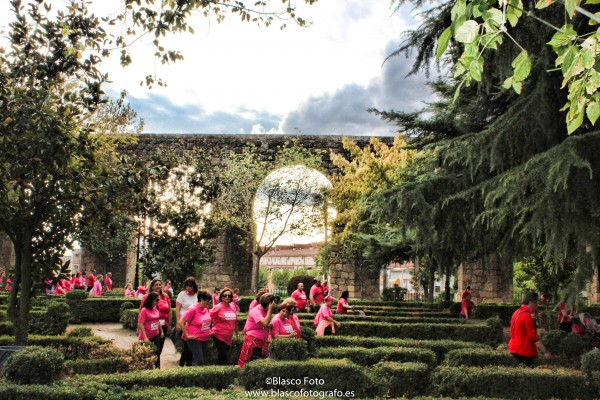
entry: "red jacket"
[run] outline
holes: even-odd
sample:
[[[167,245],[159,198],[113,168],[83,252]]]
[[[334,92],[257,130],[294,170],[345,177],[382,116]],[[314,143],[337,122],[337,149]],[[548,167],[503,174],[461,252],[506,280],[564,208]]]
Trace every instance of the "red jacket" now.
[[[530,307],[524,305],[512,315],[510,327],[510,339],[508,345],[509,352],[526,357],[537,357],[538,353],[535,344],[539,339],[531,313]]]

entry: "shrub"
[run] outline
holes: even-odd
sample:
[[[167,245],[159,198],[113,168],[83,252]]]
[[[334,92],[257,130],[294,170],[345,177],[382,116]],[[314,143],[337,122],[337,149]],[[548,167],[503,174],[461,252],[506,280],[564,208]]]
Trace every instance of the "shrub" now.
[[[568,333],[561,341],[559,347],[559,351],[562,356],[569,358],[577,358],[587,352],[590,340],[588,336],[582,336],[572,333]]]
[[[304,340],[300,340],[293,338],[281,338],[279,339],[275,339],[270,343],[269,348],[270,357],[275,360],[291,360],[300,361],[308,358],[307,344]]]
[[[560,343],[564,337],[566,337],[567,333],[563,331],[559,330],[553,330],[551,331],[547,331],[541,334],[540,339],[545,346],[548,351],[555,355],[560,354]]]
[[[358,347],[332,347],[328,348],[323,348],[318,351],[317,357],[323,359],[338,359],[347,358],[357,364],[365,366],[371,366],[383,361],[387,361],[400,363],[405,362],[419,362],[431,367],[436,366],[436,358],[435,354],[432,350],[419,348],[389,347],[364,348]]]
[[[384,397],[403,397],[412,398],[416,395],[424,394],[429,386],[429,369],[427,365],[423,363],[413,362],[402,363],[392,362],[382,362],[375,365],[372,371],[373,380],[378,383],[379,394]]]
[[[446,310],[450,308],[455,302],[451,300],[442,300],[438,305],[438,309],[442,310]]]
[[[336,314],[335,319],[342,323],[354,321],[357,322],[368,322],[373,321],[373,322],[396,323],[419,323],[438,324],[442,323],[449,324],[465,324],[468,320],[455,318],[441,318],[437,317],[431,318],[424,316],[394,316],[378,315],[380,316],[368,315],[363,316],[356,314]],[[301,322],[313,322],[314,319],[314,315],[301,314]],[[448,314],[446,316],[451,317]]]
[[[68,331],[66,336],[71,337],[88,337],[93,336],[93,332],[91,328],[89,327],[81,326],[83,327],[78,327],[74,328],[69,331]]]
[[[414,339],[435,340],[445,339],[470,341],[490,344],[495,345],[500,343],[502,338],[502,326],[497,326],[466,324],[427,324],[423,323],[401,324],[380,323],[366,322],[344,322],[335,332],[341,335],[351,335],[367,337],[410,338]]]
[[[359,337],[329,336],[315,338],[315,344],[318,349],[329,347],[340,347],[357,346],[369,348],[388,346],[406,347],[415,348],[423,348],[432,350],[436,355],[436,360],[442,361],[448,352],[455,349],[466,348],[470,349],[485,348],[490,348],[482,344],[470,342],[446,340],[426,340],[377,338],[373,337],[369,338]]]
[[[49,384],[59,379],[64,365],[64,356],[59,352],[53,349],[37,346],[30,346],[14,353],[7,361],[3,370],[3,375],[11,382],[19,384]]]
[[[593,372],[600,372],[600,351],[596,350],[591,350],[593,351],[588,352],[581,357],[581,370],[587,374],[591,376]]]
[[[310,328],[305,326],[301,326],[302,339],[307,343],[307,349],[309,353],[309,354],[313,354],[315,351],[315,332],[313,328]]]
[[[513,304],[491,303],[483,303],[475,306],[474,313],[474,318],[480,319],[499,318],[503,326],[509,326],[513,314],[518,308],[518,306]]]
[[[128,371],[128,366],[123,358],[119,357],[110,357],[110,358],[83,360],[74,360],[66,361],[64,366],[66,374],[71,375],[78,374],[95,375],[103,373],[116,373]]]
[[[132,348],[126,351],[122,357],[128,367],[128,371],[148,370],[153,368],[156,362],[155,347],[153,343],[150,343],[141,341],[137,341],[132,344]]]
[[[450,313],[456,316],[459,316],[462,308],[462,304],[459,302],[455,302],[449,306],[448,309]]]
[[[9,321],[4,321],[0,322],[0,336],[5,336],[3,335],[9,336],[13,336],[14,334],[14,325]]]
[[[126,298],[90,298],[86,300],[67,300],[67,304],[69,305],[71,314],[71,323],[90,322],[119,322],[121,315],[121,305],[127,302],[132,303],[137,310],[140,304],[140,299]]]
[[[108,343],[110,342],[95,336],[83,338],[70,337],[64,336],[44,336],[30,335],[28,341],[30,345],[48,347],[55,349],[64,355],[65,359],[70,360],[81,359],[88,358],[90,353],[104,343]],[[14,337],[8,336],[0,336],[0,346],[9,345],[14,345],[15,341]]]
[[[500,319],[496,317],[492,318],[486,319],[486,325],[490,328],[490,332],[487,341],[490,344],[498,344],[502,343],[503,339],[503,327],[502,323]]]
[[[32,311],[30,320],[29,333],[41,335],[62,335],[65,331],[69,323],[70,315],[68,305],[63,302],[49,302],[46,311]]]
[[[245,365],[240,376],[240,383],[247,389],[263,389],[296,390],[303,389],[323,391],[337,391],[344,394],[337,394],[333,397],[345,397],[368,396],[376,390],[373,382],[369,376],[363,372],[363,368],[347,360],[334,360],[312,359],[304,361],[277,361],[268,359],[249,362]],[[276,381],[272,378],[279,378],[286,381]]]
[[[80,289],[75,289],[70,291],[65,294],[65,298],[68,300],[74,300],[72,301],[81,300],[86,300],[88,297],[88,293],[86,290]]]
[[[507,352],[488,349],[458,349],[448,352],[444,361],[444,365],[456,367],[464,366],[468,367],[501,366],[515,366],[516,364],[514,357]]]
[[[590,391],[584,375],[575,370],[552,370],[500,367],[481,368],[477,367],[441,367],[430,376],[434,394],[444,396],[455,397],[486,396],[504,398],[514,398],[515,394],[524,399],[577,398],[586,399],[590,398]]]
[[[135,309],[135,305],[131,302],[127,301],[121,304],[120,309],[120,317],[119,322],[123,325],[125,325],[127,316],[125,314],[127,310]]]

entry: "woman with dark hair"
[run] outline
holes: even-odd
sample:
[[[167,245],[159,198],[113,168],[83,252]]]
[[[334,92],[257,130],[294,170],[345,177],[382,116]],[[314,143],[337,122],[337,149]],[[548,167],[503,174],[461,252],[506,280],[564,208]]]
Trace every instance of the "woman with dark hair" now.
[[[176,300],[176,309],[175,313],[176,319],[176,326],[179,333],[181,331],[179,324],[181,318],[190,307],[196,304],[198,300],[197,296],[198,290],[198,286],[195,278],[190,276],[184,282],[184,290],[180,292]],[[183,341],[183,348],[179,363],[179,367],[184,365],[191,366],[193,361],[193,357],[186,341]]]
[[[260,298],[259,305],[253,308],[249,311],[246,323],[244,328],[245,338],[238,361],[238,365],[242,368],[246,363],[255,359],[268,357],[269,335],[269,331],[273,312],[277,306],[273,295],[269,293],[265,293]]]
[[[213,340],[218,353],[217,365],[228,365],[229,351],[232,344],[232,338],[235,331],[236,339],[239,342],[239,330],[237,322],[239,308],[233,302],[233,293],[230,288],[225,287],[220,292],[218,298],[219,302],[210,310],[210,314],[212,322],[212,328]]]
[[[138,298],[142,298],[149,293],[147,285],[148,283],[148,281],[147,279],[143,279],[141,284],[138,287],[135,293],[135,297]]]
[[[259,305],[259,301],[262,295],[268,293],[268,289],[264,288],[262,288],[256,293],[255,298],[250,304],[249,307],[249,311],[251,310],[258,305]]]
[[[156,347],[155,355],[157,356],[156,367],[160,369],[160,355],[159,351],[161,339],[164,335],[160,327],[159,317],[160,315],[157,304],[159,295],[153,291],[147,296],[142,305],[138,320],[138,339],[147,342],[152,342]]]
[[[214,291],[212,295],[212,306],[215,307],[219,302],[221,289],[217,287]]]
[[[331,335],[335,333],[335,327],[341,326],[341,324],[333,319],[333,314],[330,309],[332,304],[335,299],[331,296],[328,296],[324,301],[319,310],[314,320],[314,324],[316,328],[316,336],[327,336]]]
[[[204,360],[207,352],[207,346],[211,331],[211,319],[209,310],[209,306],[211,301],[211,295],[208,291],[202,290],[197,293],[197,303],[189,308],[185,313],[181,319],[179,325],[182,331],[182,339],[186,340],[193,357],[192,366],[200,366],[204,364]]]
[[[150,286],[151,293],[156,293],[159,295],[157,304],[160,314],[159,319],[161,330],[163,334],[160,341],[160,345],[158,353],[161,354],[163,349],[166,338],[170,335],[172,324],[172,320],[171,301],[169,296],[162,289],[163,287],[161,279],[152,279]],[[142,299],[142,305],[144,301],[147,296]]]
[[[345,290],[346,291],[343,291],[338,301],[336,309],[336,314],[347,314],[348,310],[352,310],[354,307],[349,305],[348,303],[349,291]]]
[[[301,338],[300,324],[296,317],[293,313],[296,307],[296,301],[290,298],[282,302],[279,306],[279,313],[273,317],[271,324],[272,326],[271,334],[273,338]]]
[[[101,297],[102,293],[103,274],[98,274],[95,278],[92,289],[91,288],[90,293],[89,295],[93,297]]]

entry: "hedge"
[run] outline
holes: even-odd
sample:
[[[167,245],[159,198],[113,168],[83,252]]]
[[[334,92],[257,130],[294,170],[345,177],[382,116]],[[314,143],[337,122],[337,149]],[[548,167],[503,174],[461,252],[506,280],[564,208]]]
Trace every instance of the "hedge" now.
[[[120,357],[110,357],[110,358],[86,360],[75,360],[65,361],[64,370],[67,375],[84,374],[91,375],[95,375],[103,373],[111,373],[128,372],[128,367],[126,361]]]
[[[403,397],[412,398],[416,395],[425,394],[429,386],[429,368],[425,363],[411,362],[404,363],[390,362],[382,362],[374,366],[372,373],[373,379],[377,384],[380,396],[388,398],[391,397]]]
[[[140,386],[143,387],[153,387],[157,386],[166,387],[198,387],[220,389],[224,389],[232,385],[239,374],[239,368],[231,366],[205,366],[201,367],[191,367],[163,370],[139,371],[121,374],[113,374],[95,375],[94,381],[104,384],[117,386],[124,389],[129,389]],[[75,380],[82,379],[89,380],[89,377],[76,377]]]
[[[552,398],[571,399],[588,399],[592,397],[591,388],[586,381],[585,375],[579,371],[571,370],[556,370],[532,369],[517,367],[489,367],[485,368],[473,367],[441,367],[431,375],[432,394],[451,397],[472,396],[486,396],[504,398],[515,398],[516,394],[520,399],[548,399]]]
[[[432,350],[421,348],[391,347],[378,347],[374,348],[352,347],[330,347],[319,349],[315,358],[326,359],[341,359],[346,358],[357,364],[364,366],[371,366],[383,361],[404,362],[419,362],[431,367],[436,366],[436,355]]]
[[[65,303],[49,302],[47,309],[35,310],[30,311],[29,329],[28,333],[37,335],[60,335],[64,333],[69,323],[69,308]],[[0,313],[2,316],[0,319],[0,336],[5,335],[14,335],[14,327],[12,323],[6,319],[6,313]]]
[[[426,302],[414,302],[392,301],[368,300],[351,300],[350,304],[362,306],[386,307],[393,308],[411,308],[433,309],[437,309],[437,305],[432,303]]]
[[[600,351],[596,350],[592,350],[581,357],[581,370],[591,376],[594,372],[600,372]]]
[[[405,338],[409,339],[438,340],[444,339],[469,341],[496,345],[502,342],[502,326],[498,324],[497,326],[490,326],[486,324],[427,324],[423,323],[403,324],[377,323],[365,322],[343,322],[341,326],[336,328],[336,334],[340,335],[370,337]]]
[[[140,298],[108,298],[89,298],[85,300],[67,300],[66,303],[70,308],[72,323],[91,322],[120,322],[121,305],[126,302],[130,302],[134,304],[136,309],[140,307]]]
[[[462,348],[473,349],[490,348],[480,343],[446,340],[421,340],[409,339],[377,338],[373,337],[369,338],[363,337],[339,336],[326,336],[322,337],[315,337],[314,343],[318,349],[330,347],[354,347],[358,346],[368,348],[397,346],[395,347],[421,348],[433,350],[436,355],[436,359],[441,362],[449,351]]]
[[[45,336],[29,335],[28,341],[29,345],[33,345],[53,348],[61,352],[64,356],[66,360],[87,359],[91,351],[98,348],[102,344],[110,343],[110,341],[102,339],[96,336],[83,338],[62,336]],[[0,336],[0,346],[15,345],[15,338],[10,336]]]
[[[374,322],[397,323],[422,323],[437,324],[441,323],[452,324],[462,324],[466,323],[466,319],[450,318],[443,318],[413,317],[381,316],[372,316],[374,315],[363,316],[352,314],[335,314],[334,319],[342,323],[354,321],[357,322]],[[314,320],[314,315],[300,314],[301,321]]]
[[[269,348],[270,357],[274,360],[291,360],[300,361],[308,358],[308,347],[306,341],[293,338],[278,338],[271,341]],[[343,357],[335,357],[339,359]]]
[[[8,358],[2,370],[2,374],[9,382],[17,384],[49,384],[60,379],[64,365],[64,355],[60,352],[52,348],[37,346],[27,346],[22,349],[17,351]]]
[[[370,376],[363,372],[364,368],[346,360],[334,360],[312,359],[304,361],[276,361],[267,359],[248,362],[242,370],[240,376],[240,382],[247,390],[258,389],[264,389],[286,391],[310,390],[318,392],[337,392],[322,396],[318,394],[309,397],[344,397],[369,396],[378,391]]]
[[[503,326],[509,326],[513,313],[520,307],[519,305],[504,303],[483,303],[475,305],[473,313],[474,318],[479,319],[485,319],[497,317],[502,321]]]
[[[469,367],[502,366],[517,366],[517,363],[515,359],[507,350],[501,351],[489,349],[457,349],[449,352],[448,353],[445,358],[443,364],[447,366],[458,367],[462,366]]]

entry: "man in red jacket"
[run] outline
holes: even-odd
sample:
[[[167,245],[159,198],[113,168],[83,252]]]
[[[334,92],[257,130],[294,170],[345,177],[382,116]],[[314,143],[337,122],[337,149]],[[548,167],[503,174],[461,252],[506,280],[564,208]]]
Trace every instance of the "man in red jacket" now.
[[[508,350],[519,363],[531,368],[534,368],[534,361],[538,356],[538,349],[543,353],[545,358],[549,359],[551,355],[539,339],[536,329],[532,313],[537,313],[538,309],[537,303],[538,299],[537,293],[527,293],[524,297],[522,306],[512,316],[510,327],[510,339],[508,345]]]

